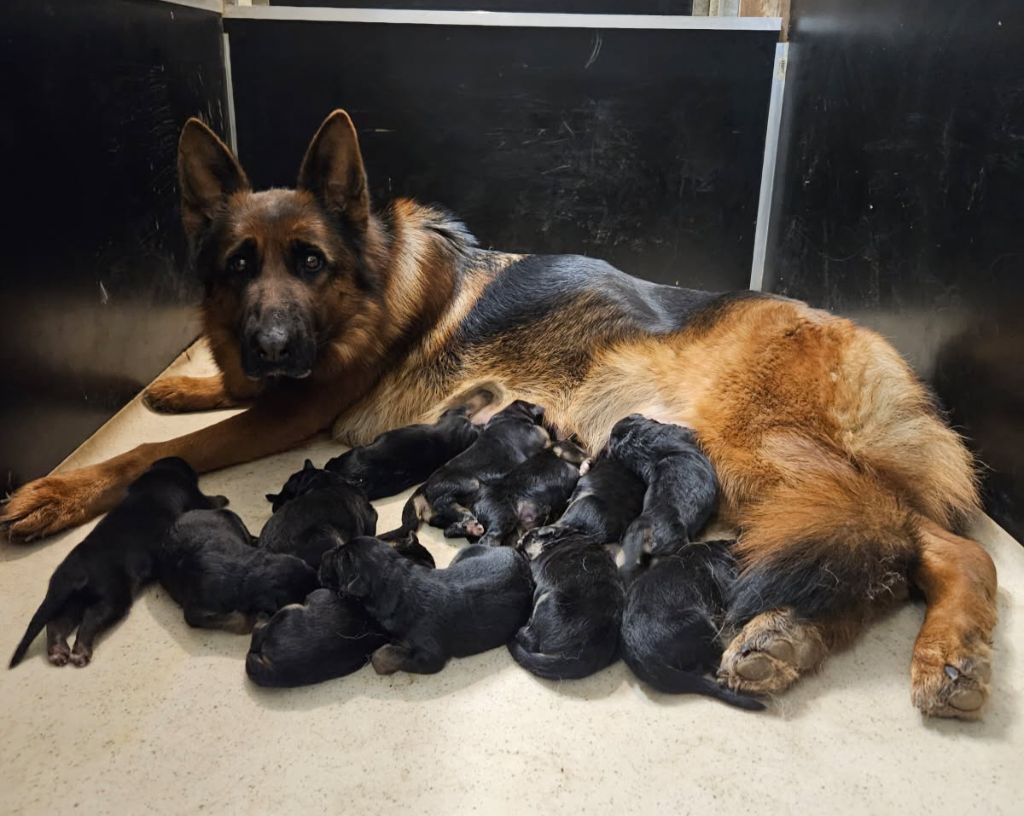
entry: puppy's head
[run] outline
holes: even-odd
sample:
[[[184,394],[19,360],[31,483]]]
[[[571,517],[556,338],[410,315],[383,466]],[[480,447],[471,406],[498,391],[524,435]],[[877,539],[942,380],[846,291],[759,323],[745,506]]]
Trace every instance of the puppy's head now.
[[[366,598],[371,595],[373,580],[379,575],[387,571],[391,560],[402,557],[385,543],[373,537],[362,536],[338,545],[323,554],[319,571],[319,579],[322,586],[335,590],[342,596],[357,599]]]
[[[302,378],[313,373],[321,349],[359,344],[367,329],[366,323],[379,309],[380,226],[372,216],[365,172],[354,127],[345,111],[336,110],[325,120],[311,141],[301,164],[297,187],[256,192],[232,152],[204,123],[194,118],[185,123],[179,143],[178,169],[183,223],[199,273],[205,285],[204,328],[222,371],[237,371],[257,380],[272,377]]]
[[[282,487],[279,493],[275,494],[269,493],[265,496],[268,501],[272,503],[272,510],[275,512],[287,502],[308,491],[315,480],[316,475],[322,472],[307,458],[302,469],[290,475]]]

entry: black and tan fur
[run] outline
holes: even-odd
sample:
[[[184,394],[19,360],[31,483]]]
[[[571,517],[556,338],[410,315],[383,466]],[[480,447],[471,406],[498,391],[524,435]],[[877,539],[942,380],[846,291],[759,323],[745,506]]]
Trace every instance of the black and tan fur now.
[[[757,574],[764,587],[787,576],[794,563],[866,575],[874,591],[855,606],[821,618],[794,613],[786,592],[772,593],[774,609],[754,606],[722,659],[722,676],[733,689],[779,692],[853,635],[909,581],[924,590],[929,606],[912,662],[913,700],[928,715],[977,718],[986,696],[997,584],[992,560],[978,544],[951,532],[978,507],[972,457],[936,411],[928,393],[896,351],[877,334],[802,303],[756,293],[714,294],[641,282],[596,259],[572,256],[520,256],[481,249],[450,214],[403,199],[372,210],[355,128],[346,113],[336,110],[318,130],[301,165],[297,189],[254,192],[234,156],[206,126],[190,119],[181,134],[179,167],[184,221],[205,287],[203,327],[221,373],[211,378],[172,377],[151,385],[146,398],[159,410],[184,411],[252,402],[249,410],[181,438],[141,446],[104,463],[39,479],[16,492],[0,516],[15,539],[37,538],[82,522],[114,505],[129,482],[160,456],[179,455],[203,472],[288,449],[325,427],[350,444],[364,444],[386,429],[436,419],[455,395],[484,382],[498,382],[513,397],[544,405],[549,422],[596,452],[617,420],[631,413],[695,428],[722,482],[721,516],[740,531],[737,553],[743,574]],[[316,357],[301,379],[261,375],[264,366],[250,354],[254,331],[277,335],[294,331],[297,350],[312,336]],[[906,563],[907,574],[892,576],[888,565]],[[236,259],[247,252],[243,275]]]

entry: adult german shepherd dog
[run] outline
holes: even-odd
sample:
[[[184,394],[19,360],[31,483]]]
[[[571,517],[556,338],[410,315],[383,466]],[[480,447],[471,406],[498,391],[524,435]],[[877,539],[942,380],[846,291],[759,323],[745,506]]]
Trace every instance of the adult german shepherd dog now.
[[[881,337],[850,322],[791,300],[754,293],[715,294],[641,282],[597,260],[572,256],[524,256],[479,249],[466,229],[448,213],[404,199],[373,212],[355,128],[340,109],[323,122],[302,161],[297,188],[254,192],[238,162],[213,132],[195,118],[186,123],[180,139],[179,170],[184,223],[206,291],[203,307],[205,331],[220,373],[210,378],[167,377],[150,386],[146,400],[158,410],[179,412],[251,404],[248,410],[202,430],[163,443],[145,444],[106,462],[27,483],[10,500],[2,514],[13,538],[28,539],[52,534],[112,508],[135,478],[159,457],[180,456],[201,472],[287,450],[332,424],[339,439],[356,445],[398,425],[435,420],[455,395],[469,393],[481,383],[499,383],[503,401],[519,398],[543,405],[550,420],[594,451],[603,446],[615,421],[634,412],[695,428],[722,481],[722,516],[741,532],[736,551],[742,568],[731,610],[735,631],[722,659],[721,676],[735,691],[777,693],[822,663],[828,651],[850,641],[873,615],[918,588],[929,604],[912,659],[912,700],[926,715],[978,718],[988,692],[990,643],[996,619],[994,564],[980,545],[952,532],[978,505],[972,458],[904,361]]]

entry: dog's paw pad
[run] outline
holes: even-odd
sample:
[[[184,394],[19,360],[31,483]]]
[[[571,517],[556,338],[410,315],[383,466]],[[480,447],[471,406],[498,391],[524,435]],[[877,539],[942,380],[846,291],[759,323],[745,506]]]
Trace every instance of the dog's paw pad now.
[[[67,650],[55,650],[48,653],[47,657],[50,664],[59,667],[65,666],[69,662],[70,654]]]
[[[746,681],[765,681],[775,672],[774,662],[766,655],[758,653],[753,653],[736,661],[733,667],[733,671]]]
[[[989,681],[991,677],[991,665],[986,651],[957,659],[944,658],[939,655],[923,650],[915,653],[912,669],[912,698],[916,707],[928,716],[973,720],[979,718],[989,694]]]
[[[91,655],[89,654],[78,652],[72,652],[70,656],[70,662],[75,666],[79,668],[85,667],[90,663]]]

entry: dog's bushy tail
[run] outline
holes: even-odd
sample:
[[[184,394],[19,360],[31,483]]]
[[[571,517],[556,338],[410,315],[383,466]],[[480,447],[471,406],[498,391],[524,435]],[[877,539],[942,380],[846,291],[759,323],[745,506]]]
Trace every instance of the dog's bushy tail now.
[[[49,622],[56,618],[71,596],[79,587],[69,583],[59,583],[52,578],[47,594],[30,621],[23,637],[17,646],[9,662],[9,669],[16,667],[22,660],[31,644]]]
[[[766,494],[762,500],[745,510],[740,520],[742,532],[735,549],[741,572],[731,591],[727,624],[738,628],[758,614],[784,607],[811,621],[851,615],[903,588],[920,548],[916,515],[870,470],[813,449],[804,459],[799,476],[786,478]]]
[[[536,646],[528,625],[519,630],[516,635],[507,645],[510,654],[519,665],[534,675],[551,680],[581,679],[589,676],[612,664],[618,657],[617,648],[596,653],[580,645],[575,654],[561,653],[547,653],[535,651]]]

